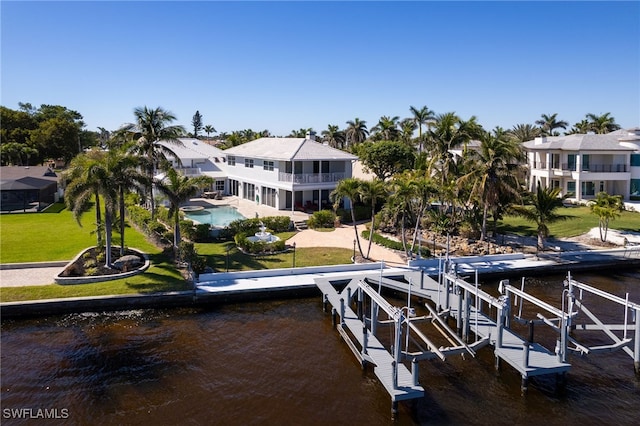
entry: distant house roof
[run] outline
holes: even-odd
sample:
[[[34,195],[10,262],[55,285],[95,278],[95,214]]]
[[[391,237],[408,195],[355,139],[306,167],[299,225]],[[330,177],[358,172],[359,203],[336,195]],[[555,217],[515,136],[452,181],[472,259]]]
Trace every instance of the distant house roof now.
[[[283,161],[306,160],[357,160],[357,157],[348,153],[328,146],[310,139],[302,138],[259,138],[259,139],[230,148],[224,151],[227,155]]]
[[[58,178],[56,174],[47,166],[30,166],[26,167],[16,166],[4,166],[0,168],[0,190],[5,191],[13,191],[22,190],[41,189],[45,188],[53,184],[57,184]]]
[[[523,147],[530,150],[551,150],[574,151],[634,151],[634,148],[624,146],[619,143],[624,140],[629,140],[629,130],[618,130],[607,134],[575,134],[569,135],[538,138],[535,140],[524,142]]]
[[[225,158],[225,152],[201,140],[190,138],[178,138],[182,145],[165,141],[159,141],[159,144],[168,148],[176,154],[176,156],[182,160],[200,159],[211,158]]]

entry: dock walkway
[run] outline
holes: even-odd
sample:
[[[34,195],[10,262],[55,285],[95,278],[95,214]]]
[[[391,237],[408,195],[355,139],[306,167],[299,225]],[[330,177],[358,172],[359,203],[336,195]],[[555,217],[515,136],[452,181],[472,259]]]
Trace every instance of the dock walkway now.
[[[350,296],[355,295],[358,287],[356,279],[352,279],[350,283],[339,293],[328,279],[316,279],[316,284],[327,300],[337,312],[344,312],[337,327],[347,328],[362,347],[361,357],[375,366],[374,372],[391,397],[393,402],[424,397],[424,387],[414,383],[413,374],[400,362],[397,366],[397,383],[394,387],[394,358],[358,317],[349,306]],[[357,357],[357,348],[351,347]],[[349,336],[343,336],[347,342]]]

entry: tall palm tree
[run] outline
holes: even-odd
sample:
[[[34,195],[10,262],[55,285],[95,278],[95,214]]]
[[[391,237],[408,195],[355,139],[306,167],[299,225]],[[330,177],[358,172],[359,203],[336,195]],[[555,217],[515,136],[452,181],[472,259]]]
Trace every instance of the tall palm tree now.
[[[177,252],[178,247],[181,240],[180,229],[180,204],[186,202],[200,190],[209,187],[213,184],[213,179],[208,176],[202,175],[192,178],[178,174],[172,167],[167,172],[165,180],[156,184],[159,191],[166,195],[170,202],[169,215],[174,217],[174,248]]]
[[[462,183],[467,180],[473,181],[470,197],[476,198],[482,207],[483,211],[480,241],[486,240],[487,232],[487,219],[490,210],[497,212],[500,208],[499,203],[506,198],[500,195],[509,193],[512,199],[518,196],[520,186],[517,179],[519,175],[516,170],[523,159],[523,152],[520,143],[508,137],[502,129],[496,129],[493,133],[485,132],[481,138],[479,150],[470,151],[469,156],[470,165],[469,172],[460,178],[458,182]]]
[[[323,141],[329,144],[330,147],[336,148],[343,149],[345,142],[345,135],[344,131],[340,130],[337,125],[328,125],[328,129],[321,132],[321,134],[323,137]]]
[[[586,117],[589,122],[589,129],[594,132],[600,134],[605,134],[622,128],[615,122],[615,118],[610,116],[609,112],[606,113],[598,116],[598,115],[591,113],[586,114]]]
[[[568,122],[562,120],[558,121],[557,118],[558,113],[555,113],[550,115],[542,114],[540,119],[535,122],[537,124],[541,127],[542,134],[546,136],[558,136],[560,132],[554,132],[555,129],[560,128],[565,129],[569,126]]]
[[[537,127],[530,124],[516,124],[508,133],[509,136],[518,142],[521,143],[533,140],[540,135],[541,129]]]
[[[166,155],[170,155],[179,161],[177,155],[170,149],[159,143],[161,140],[179,146],[183,144],[177,139],[185,133],[184,127],[179,125],[170,125],[177,119],[172,113],[161,108],[150,109],[145,106],[135,108],[134,115],[136,119],[135,123],[127,125],[127,128],[136,133],[137,139],[136,143],[132,148],[133,152],[146,157],[148,161],[146,171],[148,182],[146,190],[146,195],[149,202],[152,218],[155,218],[155,202],[153,196],[153,177],[155,174],[155,168],[162,160],[166,160]]]
[[[555,222],[568,219],[570,216],[559,214],[555,210],[562,206],[562,200],[558,197],[562,188],[541,187],[539,184],[535,193],[531,194],[531,199],[530,206],[516,205],[510,207],[514,213],[528,220],[536,223],[537,227],[537,250],[544,250],[544,243],[549,234],[549,230],[548,225]]]
[[[574,124],[573,126],[569,131],[565,132],[566,135],[577,134],[585,134],[591,131],[591,126],[590,122],[586,119],[584,119],[579,122]]]
[[[386,140],[393,141],[397,139],[399,132],[398,128],[399,116],[388,117],[390,116],[382,116],[379,121],[371,130],[372,138],[376,140]]]
[[[404,173],[395,175],[391,183],[391,192],[388,201],[384,207],[389,210],[395,218],[395,223],[400,223],[401,233],[401,240],[405,254],[409,257],[410,253],[407,246],[406,237],[406,232],[405,228],[408,221],[407,215],[413,214],[417,196],[417,185],[414,184],[414,174],[406,170]]]
[[[375,234],[375,209],[379,201],[384,200],[388,194],[387,190],[386,190],[384,181],[377,179],[361,182],[358,191],[360,196],[360,200],[364,203],[370,203],[371,211],[371,222],[369,240],[368,248],[366,258],[369,259],[374,232]]]
[[[213,125],[205,125],[203,129],[206,134],[207,134],[207,138],[209,138],[210,134],[216,132],[216,130]]]
[[[475,115],[465,122],[453,112],[437,115],[432,128],[428,130],[427,135],[431,157],[429,168],[435,175],[439,174],[442,185],[448,182],[451,175],[456,173],[457,167],[452,149],[468,144],[468,142],[479,137],[483,132],[482,127],[477,123]]]
[[[400,122],[399,126],[400,128],[399,137],[402,142],[408,145],[412,145],[411,140],[412,142],[413,134],[417,127],[413,119],[405,118]]]
[[[410,105],[410,111],[413,115],[413,121],[418,125],[419,133],[419,152],[421,153],[423,149],[422,126],[425,125],[429,126],[429,124],[435,120],[435,112],[424,106],[419,109]]]
[[[362,257],[364,257],[357,229],[355,214],[355,204],[359,199],[360,195],[359,188],[363,181],[356,178],[349,178],[339,181],[337,187],[330,193],[330,198],[334,203],[334,210],[337,210],[340,204],[345,198],[350,200],[351,206],[351,211],[352,223],[359,252]]]
[[[146,187],[148,184],[146,174],[142,173],[139,168],[141,158],[129,154],[125,148],[121,150],[110,150],[107,155],[106,162],[112,174],[112,182],[117,191],[117,201],[119,213],[120,249],[120,255],[124,257],[125,251],[125,196],[128,191],[139,186]]]
[[[346,143],[349,148],[360,143],[364,142],[367,138],[369,134],[368,129],[367,131],[366,121],[355,118],[355,120],[346,122],[347,126],[345,131]]]
[[[105,266],[111,266],[111,243],[113,219],[117,200],[117,193],[113,184],[113,174],[110,170],[106,152],[95,149],[84,154],[80,154],[72,160],[71,167],[62,175],[69,183],[65,191],[65,201],[79,224],[83,213],[90,209],[90,199],[95,199],[96,217],[97,245],[98,249],[102,249],[102,234],[104,225],[105,245]],[[104,205],[104,224],[101,220],[101,198]]]

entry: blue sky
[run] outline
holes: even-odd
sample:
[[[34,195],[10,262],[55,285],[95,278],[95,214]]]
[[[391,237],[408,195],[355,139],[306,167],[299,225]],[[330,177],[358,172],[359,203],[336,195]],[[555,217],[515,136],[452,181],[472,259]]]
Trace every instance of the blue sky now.
[[[313,127],[318,133],[333,123],[345,128],[345,121],[359,117],[372,128],[382,115],[410,117],[409,106],[426,106],[437,113],[455,112],[466,120],[474,114],[486,129],[534,122],[543,114],[558,113],[558,118],[575,124],[588,113],[611,113],[623,128],[640,126],[640,2],[247,2],[170,2],[166,1],[16,2],[3,0],[0,4],[1,22],[1,105],[17,110],[19,102],[62,105],[82,113],[89,131],[101,126],[111,130],[133,120],[133,108],[141,106],[168,108],[189,131],[196,109],[219,131],[269,129],[273,135],[286,135],[293,129]]]

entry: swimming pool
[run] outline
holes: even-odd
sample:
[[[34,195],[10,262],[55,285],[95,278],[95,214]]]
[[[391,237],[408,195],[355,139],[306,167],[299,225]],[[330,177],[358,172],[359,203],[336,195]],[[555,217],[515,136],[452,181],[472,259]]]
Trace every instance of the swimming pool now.
[[[226,205],[221,206],[214,206],[206,208],[205,209],[191,212],[185,212],[185,217],[188,219],[198,223],[209,224],[214,227],[226,227],[232,222],[239,219],[247,219],[238,212],[236,208]]]

